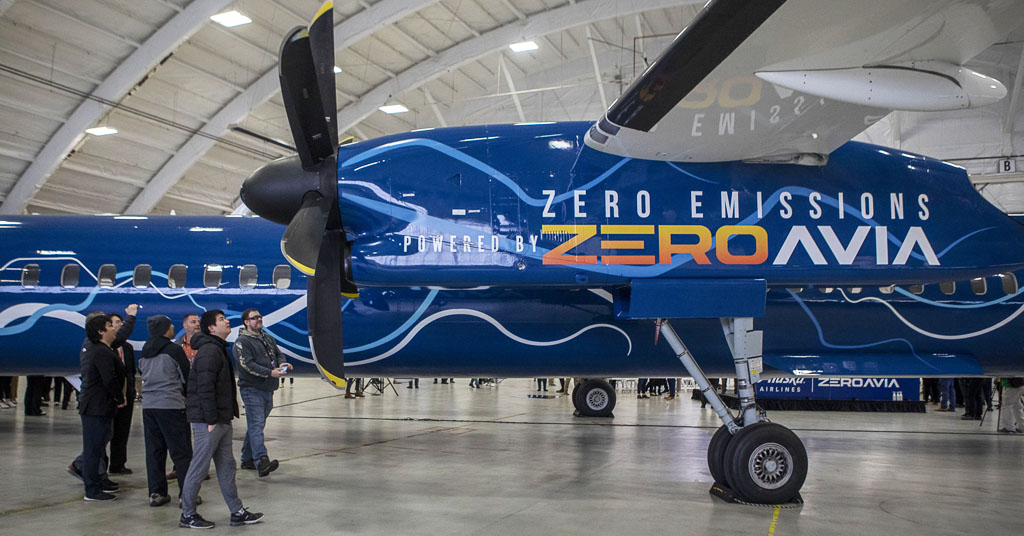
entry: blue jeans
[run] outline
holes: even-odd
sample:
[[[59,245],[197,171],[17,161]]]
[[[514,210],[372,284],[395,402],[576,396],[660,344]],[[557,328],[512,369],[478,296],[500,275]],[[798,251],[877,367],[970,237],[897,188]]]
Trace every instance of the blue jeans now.
[[[956,395],[954,381],[952,378],[940,378],[939,381],[940,407],[943,409],[956,409]]]
[[[241,463],[257,461],[262,457],[268,455],[264,438],[264,430],[267,418],[273,407],[273,393],[254,388],[239,388],[240,393],[245,409],[247,428],[241,451]]]

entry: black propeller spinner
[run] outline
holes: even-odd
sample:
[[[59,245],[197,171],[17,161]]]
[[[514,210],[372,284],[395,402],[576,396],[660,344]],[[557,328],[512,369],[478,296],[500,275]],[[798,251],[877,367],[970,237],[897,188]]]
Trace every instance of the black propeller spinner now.
[[[341,293],[355,294],[357,290],[348,279],[346,260],[348,249],[338,206],[337,169],[338,138],[334,64],[333,1],[322,4],[308,29],[299,26],[288,33],[280,49],[279,74],[283,99],[302,170],[297,169],[294,157],[279,160],[266,165],[247,179],[242,190],[243,199],[254,212],[275,221],[290,220],[281,241],[281,250],[288,261],[307,276],[307,316],[312,355],[323,376],[337,388],[345,388],[341,307]]]

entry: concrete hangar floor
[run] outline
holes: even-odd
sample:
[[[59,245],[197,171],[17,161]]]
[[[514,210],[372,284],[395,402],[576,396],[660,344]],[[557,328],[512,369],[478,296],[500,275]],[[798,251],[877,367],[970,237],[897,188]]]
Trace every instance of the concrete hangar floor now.
[[[637,400],[632,393],[620,393],[614,419],[573,418],[571,401],[550,391],[538,399],[534,381],[508,379],[494,388],[469,389],[465,378],[445,386],[424,378],[418,391],[397,384],[397,393],[349,400],[316,379],[299,379],[280,390],[267,429],[268,448],[282,467],[262,480],[250,471],[238,471],[238,488],[245,505],[266,514],[264,523],[242,528],[228,527],[228,513],[214,479],[203,484],[201,514],[219,525],[213,530],[253,534],[595,534],[889,534],[1020,534],[1019,511],[1024,495],[1024,436],[997,436],[993,413],[981,427],[954,414],[929,411],[924,414],[773,412],[768,416],[796,431],[809,451],[810,471],[802,491],[804,506],[782,509],[727,504],[709,496],[711,481],[705,458],[707,444],[718,423],[714,414],[688,398]],[[0,411],[0,534],[178,534],[176,501],[159,508],[148,507],[141,416],[137,406],[127,459],[135,474],[114,476],[123,489],[111,503],[84,503],[82,484],[64,471],[81,447],[80,422],[76,411],[48,408],[46,417],[24,417],[20,407]],[[244,418],[234,423],[236,459],[244,430]]]

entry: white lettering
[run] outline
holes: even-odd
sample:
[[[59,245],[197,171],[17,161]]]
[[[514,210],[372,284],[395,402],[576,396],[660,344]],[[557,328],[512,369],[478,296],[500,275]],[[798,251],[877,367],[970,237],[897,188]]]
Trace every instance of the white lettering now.
[[[918,226],[911,226],[908,233],[893,261],[893,265],[904,265],[909,258],[915,245],[919,246],[926,260],[929,265],[939,265],[939,261],[922,228]]]
[[[703,213],[698,210],[702,204],[699,198],[703,195],[703,191],[691,191],[691,218],[703,218]]]
[[[845,213],[845,208],[844,193],[839,192],[837,197],[838,203],[839,214],[838,219],[844,219]]]
[[[858,226],[848,245],[844,247],[831,226],[819,226],[818,228],[836,259],[842,265],[852,265],[864,242],[870,230],[870,226]]]
[[[773,262],[774,265],[784,265],[788,263],[798,244],[802,245],[814,264],[817,265],[822,265],[827,263],[823,255],[805,226],[793,226],[780,249],[779,253]]]
[[[407,235],[403,237],[403,252],[407,252],[409,246],[412,242],[412,237],[408,235]]]
[[[538,236],[536,235],[530,235],[530,241],[532,248],[532,252],[536,252]]]
[[[876,265],[886,265],[889,263],[888,250],[888,236],[887,227],[883,226],[877,226],[875,229],[876,255]]]
[[[904,219],[904,198],[903,193],[890,193],[891,219],[894,220],[898,219],[900,220]]]
[[[719,122],[719,136],[724,135],[726,132],[731,135],[734,134],[735,126],[735,112],[730,112],[726,113],[720,113]]]
[[[524,249],[524,245],[523,238],[521,235],[517,235],[516,238],[516,252],[522,252]]]
[[[739,205],[738,192],[735,191],[729,192],[722,191],[721,194],[721,210],[722,218],[739,218]]]
[[[551,206],[554,200],[555,194],[555,190],[543,190],[542,193],[548,197],[544,208],[542,212],[542,217],[551,218],[556,216],[551,210]]]
[[[927,194],[920,194],[918,197],[918,203],[921,209],[918,213],[919,217],[922,221],[928,220],[930,213],[928,208],[926,204],[929,200]]]
[[[819,219],[822,215],[822,209],[818,203],[821,199],[821,194],[817,192],[813,192],[809,194],[808,200],[812,208],[809,214],[812,219]]]
[[[650,193],[644,190],[638,192],[636,197],[637,213],[640,218],[647,218],[650,214]]]
[[[586,191],[578,190],[574,190],[573,194],[574,198],[574,216],[577,218],[582,218],[587,216],[586,212],[584,211],[585,207],[585,202],[582,198],[586,193]]]
[[[606,211],[605,218],[619,218],[619,213],[617,204],[618,202],[618,195],[616,191],[610,190],[605,190],[605,207]]]
[[[699,113],[694,115],[693,122],[691,130],[691,137],[698,137],[702,136],[701,127],[702,129],[702,120],[705,114]]]
[[[780,212],[780,216],[784,219],[790,219],[793,214],[792,208],[788,201],[792,200],[792,193],[783,191],[780,195],[779,200],[783,208]]]
[[[874,214],[874,203],[873,196],[870,192],[866,192],[861,195],[861,205],[860,210],[863,217],[867,219],[873,218]]]

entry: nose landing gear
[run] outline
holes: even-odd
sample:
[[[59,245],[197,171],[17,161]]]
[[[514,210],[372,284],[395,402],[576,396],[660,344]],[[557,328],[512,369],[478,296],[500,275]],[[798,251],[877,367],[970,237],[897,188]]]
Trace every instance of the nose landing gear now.
[[[722,318],[722,326],[734,359],[740,403],[739,415],[733,416],[667,320],[659,319],[661,332],[724,424],[714,433],[708,448],[708,465],[715,482],[711,492],[724,498],[733,497],[742,502],[761,504],[778,504],[801,501],[799,491],[805,480],[808,466],[806,451],[801,441],[792,431],[778,424],[768,422],[757,410],[754,393],[754,384],[758,381],[761,370],[762,332],[753,330],[752,318]]]

